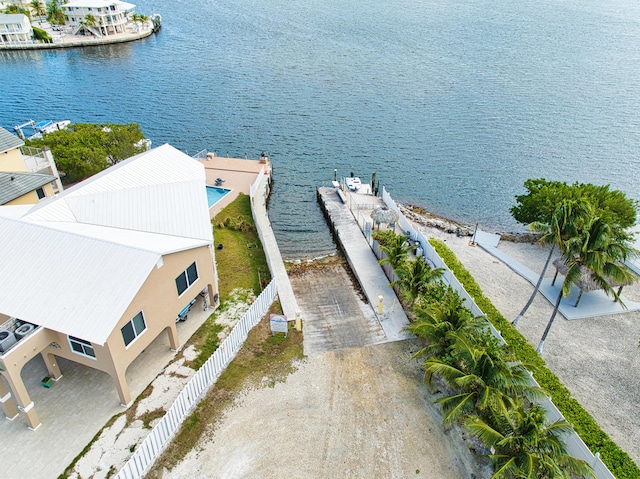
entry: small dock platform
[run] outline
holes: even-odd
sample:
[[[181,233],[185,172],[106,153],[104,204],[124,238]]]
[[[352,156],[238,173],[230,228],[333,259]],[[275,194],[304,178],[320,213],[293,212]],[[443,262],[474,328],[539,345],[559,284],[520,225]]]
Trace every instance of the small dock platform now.
[[[329,187],[318,187],[317,192],[317,197],[340,249],[344,254],[352,270],[375,314],[386,337],[387,342],[407,339],[413,337],[403,329],[410,323],[401,306],[394,291],[390,286],[389,282],[350,208],[350,205],[363,205],[382,206],[382,200],[372,195],[365,195],[339,190],[347,198],[344,202],[335,188]],[[378,299],[382,295],[382,314],[377,313]],[[362,214],[361,209],[357,209],[358,215]]]

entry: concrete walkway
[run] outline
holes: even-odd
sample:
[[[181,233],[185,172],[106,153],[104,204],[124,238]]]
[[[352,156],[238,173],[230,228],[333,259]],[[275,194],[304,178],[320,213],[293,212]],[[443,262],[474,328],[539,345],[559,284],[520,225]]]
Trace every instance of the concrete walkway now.
[[[560,314],[567,320],[580,319],[621,313],[640,310],[640,303],[630,301],[621,296],[625,309],[620,302],[615,302],[612,297],[607,296],[603,290],[592,291],[583,293],[578,306],[574,306],[579,294],[579,289],[574,286],[568,296],[562,299],[559,309]],[[498,247],[499,236],[479,231],[476,236],[476,243],[483,249],[506,265],[515,272],[532,284],[536,284],[539,278],[539,274],[531,270],[502,251]],[[559,274],[553,286],[551,278],[545,278],[540,287],[540,293],[554,306],[560,291],[565,277]],[[548,267],[553,271],[553,264]]]
[[[396,341],[408,338],[412,336],[403,330],[409,323],[408,319],[375,256],[350,210],[333,188],[321,187],[318,191],[318,197],[327,213],[333,229],[347,260],[363,291],[374,311],[388,341]],[[367,196],[365,201],[372,203],[382,200],[373,196]],[[382,297],[382,314],[378,313],[377,309],[379,297]],[[351,203],[351,198],[347,197],[347,201]],[[354,197],[353,202],[357,202]]]
[[[34,41],[19,43],[7,43],[0,45],[0,50],[47,50],[65,48],[105,45],[130,42],[142,39],[150,36],[154,33],[151,21],[147,21],[145,26],[137,30],[133,26],[132,24],[128,24],[125,32],[98,37],[90,35],[71,35],[72,27],[64,27],[65,32],[53,31],[47,22],[33,25],[46,31],[52,39],[52,43],[45,43]]]
[[[270,269],[273,278],[275,278],[279,298],[283,311],[284,315],[291,319],[295,318],[299,309],[278,245],[268,216],[266,202],[269,175],[264,174],[260,180],[260,184],[256,194],[252,197],[254,213],[254,218]]]
[[[319,353],[361,347],[368,345],[387,342],[387,338],[373,310],[356,291],[346,265],[337,264],[329,266],[309,269],[299,274],[293,273],[291,279],[304,319],[304,353],[308,356]]]

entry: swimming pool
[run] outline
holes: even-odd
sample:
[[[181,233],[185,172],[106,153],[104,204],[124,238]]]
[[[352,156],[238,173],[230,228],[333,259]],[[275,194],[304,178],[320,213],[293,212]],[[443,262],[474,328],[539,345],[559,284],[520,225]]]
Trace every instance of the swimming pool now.
[[[208,202],[209,208],[210,208],[219,201],[227,194],[232,190],[218,187],[206,186]]]

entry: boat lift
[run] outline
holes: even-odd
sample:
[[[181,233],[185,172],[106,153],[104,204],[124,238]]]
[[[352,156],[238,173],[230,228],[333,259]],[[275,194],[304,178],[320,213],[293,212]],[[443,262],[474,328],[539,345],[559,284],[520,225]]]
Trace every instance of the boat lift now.
[[[15,126],[14,129],[19,138],[23,139],[41,138],[44,133],[50,133],[57,130],[65,129],[71,124],[70,120],[66,120],[55,122],[52,120],[44,120],[37,123],[31,119],[22,124]],[[25,136],[23,128],[31,127],[33,134],[29,136]]]
[[[18,125],[14,127],[14,130],[18,136],[20,138],[24,140],[25,138],[24,132],[22,130],[23,128],[28,127],[32,128],[34,135],[37,131],[36,130],[36,125],[35,121],[31,120],[28,120],[28,121],[22,124]]]

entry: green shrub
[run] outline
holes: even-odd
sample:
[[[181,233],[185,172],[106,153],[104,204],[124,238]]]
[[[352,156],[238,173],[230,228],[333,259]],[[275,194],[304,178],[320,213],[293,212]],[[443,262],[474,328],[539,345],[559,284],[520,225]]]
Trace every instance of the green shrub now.
[[[52,43],[52,39],[45,30],[32,26],[32,27],[34,34],[35,39],[40,40],[46,43]]]
[[[469,294],[509,345],[519,360],[525,363],[532,363],[537,369],[535,376],[536,381],[550,394],[554,403],[560,411],[571,424],[591,451],[598,451],[602,460],[617,479],[635,479],[640,478],[640,470],[627,453],[618,447],[608,435],[604,432],[593,418],[578,402],[552,371],[547,368],[544,361],[516,328],[507,321],[484,294],[472,276],[459,261],[451,250],[442,242],[433,238],[428,241],[434,248]]]
[[[391,244],[395,239],[398,235],[392,230],[388,230],[382,231],[379,230],[373,233],[373,238],[382,246],[387,246]]]

